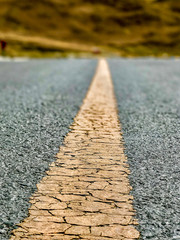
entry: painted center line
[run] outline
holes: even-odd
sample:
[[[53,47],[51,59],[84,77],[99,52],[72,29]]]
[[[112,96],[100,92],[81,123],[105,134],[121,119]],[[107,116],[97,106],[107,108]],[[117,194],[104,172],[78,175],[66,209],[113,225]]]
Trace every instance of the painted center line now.
[[[124,153],[123,140],[121,131],[110,73],[106,61],[102,59],[99,62],[98,68],[83,104],[71,127],[71,132],[65,137],[64,144],[57,155],[57,160],[51,164],[46,176],[41,181],[37,186],[37,190],[30,200],[32,204],[29,210],[29,215],[12,233],[11,240],[39,239],[46,240],[70,240],[87,239],[91,240],[95,239],[100,240],[113,239],[130,240],[139,238],[139,233],[134,226],[138,223],[134,218],[135,214],[132,203],[133,197],[129,194],[131,189],[128,179],[129,169]]]

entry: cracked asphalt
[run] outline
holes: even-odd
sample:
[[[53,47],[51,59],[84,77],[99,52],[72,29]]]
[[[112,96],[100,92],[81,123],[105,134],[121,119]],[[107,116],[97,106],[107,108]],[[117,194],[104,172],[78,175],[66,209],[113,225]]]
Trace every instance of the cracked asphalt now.
[[[137,221],[134,217],[135,213],[132,204],[133,197],[129,194],[131,189],[128,178],[129,170],[126,158],[124,154],[123,141],[120,129],[112,83],[106,60],[103,59],[99,61],[97,70],[87,94],[79,111],[70,127],[71,130],[65,138],[63,144],[57,156],[56,161],[51,164],[46,176],[43,178],[37,186],[37,190],[32,196],[30,201],[32,204],[27,218],[23,220],[17,229],[13,231],[10,240],[38,240],[36,239],[45,240],[73,240],[77,239],[102,240],[131,240],[139,238],[139,233],[135,228]]]
[[[70,60],[34,60],[26,62],[17,63],[13,62],[0,62],[0,136],[1,140],[0,145],[0,220],[0,240],[8,239],[10,230],[25,217],[27,217],[29,204],[28,200],[31,195],[36,189],[36,183],[40,181],[48,167],[49,163],[55,160],[54,156],[58,151],[64,137],[69,131],[69,127],[81,105],[93,76],[95,71],[97,62],[94,60]]]
[[[81,105],[93,76],[96,68],[97,60],[75,60],[34,60],[19,63],[13,62],[0,62],[0,170],[0,240],[8,240],[10,230],[25,217],[27,217],[29,205],[28,199],[36,189],[36,185],[42,178],[50,163],[55,160],[54,156],[58,151],[61,144]],[[130,179],[131,186],[133,187],[134,205],[139,223],[138,229],[143,240],[180,240],[180,128],[180,60],[171,59],[167,60],[149,59],[122,59],[109,59],[109,63],[115,90],[126,149],[126,153],[131,172]]]

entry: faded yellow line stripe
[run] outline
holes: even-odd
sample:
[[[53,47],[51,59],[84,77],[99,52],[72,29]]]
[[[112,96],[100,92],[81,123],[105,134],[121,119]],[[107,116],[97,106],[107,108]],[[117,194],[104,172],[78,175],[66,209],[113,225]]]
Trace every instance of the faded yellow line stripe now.
[[[26,218],[13,233],[11,240],[26,240],[31,239],[54,240],[76,240],[81,239],[98,240],[115,239],[127,240],[138,239],[139,233],[134,226],[137,222],[134,218],[134,212],[132,203],[133,197],[129,194],[131,189],[128,179],[129,169],[124,152],[123,142],[114,94],[110,73],[106,61],[102,59],[99,63],[97,71],[86,97],[80,110],[71,126],[72,131],[65,137],[64,144],[57,155],[57,160],[49,166],[50,168],[46,175],[37,186],[37,191],[31,198],[32,205],[29,210],[29,217]]]

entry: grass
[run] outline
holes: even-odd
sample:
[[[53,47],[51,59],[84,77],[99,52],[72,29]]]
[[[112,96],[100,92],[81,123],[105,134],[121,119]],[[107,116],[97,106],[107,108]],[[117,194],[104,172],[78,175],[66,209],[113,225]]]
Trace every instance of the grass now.
[[[8,43],[6,54],[12,56],[50,57],[57,57],[73,55],[76,56],[92,56],[94,47],[97,46],[101,51],[102,55],[142,56],[155,56],[174,55],[180,56],[180,1],[174,0],[83,0],[33,0],[29,1],[25,0],[0,0],[0,38],[5,39]]]

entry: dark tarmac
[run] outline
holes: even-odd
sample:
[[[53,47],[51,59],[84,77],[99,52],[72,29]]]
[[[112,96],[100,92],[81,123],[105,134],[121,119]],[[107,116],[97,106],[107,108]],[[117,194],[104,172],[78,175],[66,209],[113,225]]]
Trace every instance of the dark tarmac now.
[[[126,152],[130,166],[131,172],[130,178],[133,189],[132,194],[135,199],[135,207],[140,225],[141,239],[146,240],[180,240],[180,60],[168,60],[140,59],[128,60],[118,59],[109,61],[111,71],[118,103],[119,115],[122,126],[126,148]]]
[[[69,130],[68,128],[80,107],[87,91],[95,71],[97,61],[85,60],[34,60],[26,62],[14,62],[0,63],[0,148],[1,150],[0,157],[0,240],[8,239],[10,230],[28,214],[29,198],[36,188],[36,183],[40,181],[45,172],[48,168],[49,163],[55,160],[55,156],[65,136]]]

